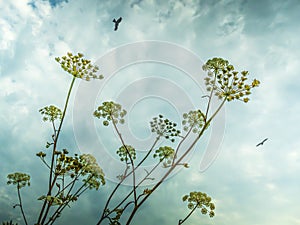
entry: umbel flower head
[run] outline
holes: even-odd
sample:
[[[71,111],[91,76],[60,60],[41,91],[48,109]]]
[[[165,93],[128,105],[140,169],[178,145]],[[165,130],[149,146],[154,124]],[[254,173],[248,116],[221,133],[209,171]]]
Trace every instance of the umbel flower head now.
[[[195,192],[190,192],[189,195],[187,195],[183,196],[182,200],[188,202],[188,205],[187,205],[190,210],[193,210],[194,208],[198,208],[200,209],[202,214],[207,214],[209,211],[209,216],[212,217],[215,215],[214,211],[215,207],[214,203],[211,202],[211,197],[209,197],[206,193],[193,191]]]
[[[154,158],[158,157],[161,163],[163,160],[163,166],[166,167],[170,166],[175,156],[175,150],[172,148],[168,146],[163,146],[165,147],[161,147],[155,151],[155,154],[153,156]]]
[[[61,68],[70,74],[74,77],[82,79],[89,81],[91,78],[96,79],[103,79],[103,75],[97,75],[98,70],[99,70],[98,66],[91,65],[91,61],[83,58],[84,55],[81,53],[76,54],[78,55],[73,55],[72,53],[68,52],[66,56],[58,57],[54,58],[61,66]]]
[[[205,79],[205,83],[207,87],[207,91],[212,92],[218,97],[222,99],[226,98],[227,101],[231,101],[235,99],[243,101],[246,103],[250,100],[248,97],[251,93],[251,89],[259,86],[260,83],[261,82],[255,79],[250,83],[245,83],[248,75],[248,71],[243,71],[240,73],[234,70],[234,67],[228,61],[221,58],[214,58],[207,61],[202,67],[204,71],[208,71],[208,75]]]
[[[105,177],[105,175],[101,167],[98,165],[94,156],[90,154],[82,154],[84,155],[80,155],[80,162],[83,167],[82,166],[83,176],[85,173],[89,175],[88,176],[87,178],[83,179],[83,182],[86,182],[86,187],[87,185],[90,189],[94,189],[98,190],[101,184],[104,185],[105,183],[104,175]]]
[[[118,149],[116,153],[119,155],[121,161],[124,162],[125,160],[126,164],[130,158],[133,160],[137,159],[136,158],[136,151],[132,146],[128,145],[124,146],[122,146]]]
[[[7,184],[10,185],[10,184],[17,185],[18,190],[19,189],[26,186],[26,185],[30,186],[30,175],[26,174],[27,173],[16,172],[11,174],[8,174],[7,178],[8,178]]]
[[[89,154],[85,154],[79,155],[75,154],[76,157],[68,156],[68,151],[64,148],[63,151],[54,151],[57,156],[57,163],[55,169],[55,175],[64,177],[68,176],[72,179],[76,179],[80,176],[84,177],[83,182],[91,189],[98,189],[100,186],[105,184],[105,178],[104,180],[105,175],[102,169],[97,163],[96,159],[93,155]],[[36,154],[40,157],[44,157],[42,153]]]
[[[62,119],[62,111],[57,107],[53,105],[49,105],[51,106],[47,106],[39,110],[39,111],[43,117],[44,118],[42,118],[44,122],[48,121],[53,122],[57,119],[60,120]]]
[[[98,109],[94,111],[93,115],[97,118],[99,119],[102,118],[104,119],[103,124],[104,126],[108,126],[109,125],[109,121],[113,121],[115,124],[119,122],[122,124],[126,123],[125,122],[124,117],[127,113],[126,110],[122,109],[121,105],[112,101],[108,102],[103,102],[102,105],[97,108]]]
[[[180,133],[180,131],[176,129],[177,124],[173,122],[168,119],[164,119],[162,114],[157,117],[152,118],[154,119],[150,123],[151,128],[151,132],[155,133],[159,136],[157,137],[164,137],[171,140],[172,143],[173,141],[174,143],[175,139],[174,137],[178,136]]]
[[[189,111],[189,113],[184,113],[183,115],[183,119],[182,123],[184,131],[189,131],[187,130],[192,129],[192,132],[195,133],[199,133],[204,124],[205,120],[205,115],[200,111],[202,110],[196,110],[194,111]]]

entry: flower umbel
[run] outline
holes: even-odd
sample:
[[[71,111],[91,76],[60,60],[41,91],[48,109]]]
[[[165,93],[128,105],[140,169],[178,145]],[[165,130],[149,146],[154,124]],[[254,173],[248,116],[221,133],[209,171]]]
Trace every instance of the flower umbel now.
[[[118,149],[116,153],[119,155],[120,159],[122,162],[125,161],[127,163],[130,158],[131,156],[132,160],[135,160],[136,158],[136,153],[135,149],[131,146],[129,145],[125,145],[127,146],[122,146]],[[129,156],[130,154],[130,157]]]
[[[39,111],[43,116],[42,120],[46,122],[47,121],[54,122],[56,119],[61,120],[62,118],[62,111],[57,107],[53,105],[49,105],[51,106],[47,106],[39,110]]]
[[[193,210],[194,208],[198,208],[200,209],[202,214],[207,214],[209,211],[209,216],[212,217],[215,215],[214,211],[215,207],[214,203],[211,202],[211,197],[209,197],[206,193],[193,191],[195,192],[190,192],[190,194],[188,195],[183,196],[182,200],[184,201],[188,201],[188,205],[187,205],[190,210]]]
[[[112,122],[116,123],[120,122],[122,124],[126,123],[125,122],[124,117],[127,113],[126,110],[122,109],[121,105],[112,101],[108,102],[103,102],[102,105],[97,108],[98,109],[94,111],[93,115],[99,119],[102,118],[104,119],[103,124],[104,126],[108,126],[109,125],[109,121],[114,121]]]
[[[168,119],[164,119],[162,114],[157,117],[154,117],[152,122],[151,120],[150,124],[151,128],[151,132],[155,133],[160,137],[164,137],[171,140],[171,142],[173,142],[175,141],[174,137],[178,136],[180,133],[180,131],[176,129],[177,124],[175,123],[174,123]]]
[[[207,61],[205,65],[202,67],[204,71],[208,71],[208,75],[205,79],[205,83],[207,87],[207,91],[212,92],[219,98],[222,99],[226,98],[227,101],[231,101],[237,99],[245,102],[246,104],[249,100],[248,96],[251,94],[251,89],[259,86],[260,82],[257,80],[255,78],[251,84],[244,83],[248,78],[248,71],[244,71],[240,72],[235,71],[233,66],[228,61],[221,58],[214,58]]]
[[[183,115],[183,119],[182,123],[184,131],[189,131],[187,130],[192,129],[192,132],[195,133],[199,133],[204,124],[205,120],[205,115],[200,111],[202,110],[194,110],[196,111],[191,111],[188,113],[184,113]]]
[[[161,147],[155,151],[155,154],[153,156],[154,158],[159,157],[160,162],[164,161],[163,164],[164,167],[168,167],[172,164],[172,160],[174,159],[175,154],[175,150],[172,148],[168,146],[163,146],[165,147]]]
[[[87,173],[88,175],[88,177],[84,179],[83,178],[83,182],[86,182],[86,187],[87,185],[90,189],[94,189],[98,190],[101,184],[101,182],[103,186],[105,183],[104,175],[105,177],[105,175],[103,171],[99,165],[98,165],[94,156],[90,154],[84,154],[80,156],[80,161],[82,165],[82,168],[83,174]]]
[[[64,70],[73,76],[77,78],[83,79],[87,81],[89,81],[91,78],[96,79],[103,79],[103,75],[97,75],[98,70],[99,70],[98,66],[91,65],[91,61],[83,58],[84,55],[81,53],[76,54],[78,55],[73,55],[73,54],[69,52],[66,56],[58,57],[54,59],[60,64],[63,69]]]
[[[8,178],[7,184],[10,185],[10,184],[17,185],[18,190],[19,189],[26,186],[26,185],[30,186],[30,175],[29,175],[25,173],[15,172],[16,173],[8,174],[7,178]]]

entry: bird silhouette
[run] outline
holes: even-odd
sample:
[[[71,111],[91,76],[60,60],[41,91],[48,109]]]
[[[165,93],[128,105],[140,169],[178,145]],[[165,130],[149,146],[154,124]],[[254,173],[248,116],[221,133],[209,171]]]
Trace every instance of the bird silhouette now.
[[[203,95],[201,98],[209,97],[208,98],[211,96],[207,95]]]
[[[264,144],[264,142],[268,140],[268,138],[266,138],[261,142],[256,145],[256,147],[257,147]]]
[[[120,18],[116,20],[117,19],[113,19],[112,23],[113,21],[115,24],[114,31],[117,31],[119,25],[122,20],[122,17],[120,17]]]

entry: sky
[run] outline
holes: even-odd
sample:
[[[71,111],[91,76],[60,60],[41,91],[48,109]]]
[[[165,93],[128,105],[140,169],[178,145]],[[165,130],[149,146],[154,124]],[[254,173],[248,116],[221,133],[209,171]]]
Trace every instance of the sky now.
[[[247,70],[251,80],[257,78],[262,84],[254,90],[247,105],[237,100],[226,104],[210,128],[197,145],[188,160],[190,168],[177,171],[151,196],[134,219],[132,224],[177,224],[189,211],[180,198],[191,191],[205,191],[216,205],[216,215],[213,219],[196,212],[184,224],[219,225],[300,225],[298,197],[300,193],[300,142],[298,137],[300,82],[298,71],[300,54],[299,21],[300,2],[296,0],[281,1],[277,0],[222,0],[176,0],[169,1],[147,0],[110,1],[76,0],[24,0],[20,1],[0,1],[0,151],[1,155],[0,174],[0,222],[11,220],[23,224],[19,209],[11,207],[18,202],[15,187],[6,185],[8,172],[22,171],[31,174],[31,186],[22,189],[23,205],[30,224],[34,224],[40,202],[35,200],[44,193],[47,183],[47,169],[35,155],[38,151],[46,151],[44,145],[51,137],[51,125],[43,122],[38,110],[47,105],[54,104],[62,109],[72,77],[62,70],[54,58],[70,52],[76,53],[81,52],[94,63],[99,65],[100,71],[104,76],[104,80],[87,82],[76,79],[60,140],[60,147],[69,149],[71,153],[90,153],[94,155],[106,175],[107,183],[97,191],[86,192],[55,224],[95,224],[108,194],[115,185],[115,176],[123,168],[115,153],[120,143],[111,127],[103,128],[100,121],[92,117],[92,112],[104,101],[118,101],[128,112],[125,125],[120,129],[124,138],[141,153],[154,141],[148,125],[151,118],[160,114],[173,120],[181,128],[182,113],[206,106],[207,99],[200,97],[206,94],[202,79],[206,76],[201,66],[210,58],[221,57],[229,61],[238,71]],[[123,17],[118,30],[114,31],[113,18]],[[121,197],[129,187],[128,182],[117,195]],[[261,147],[255,147],[264,138],[269,138]],[[161,168],[155,176],[159,177],[164,170]],[[170,142],[159,143],[172,146]],[[151,162],[144,167],[151,168]]]

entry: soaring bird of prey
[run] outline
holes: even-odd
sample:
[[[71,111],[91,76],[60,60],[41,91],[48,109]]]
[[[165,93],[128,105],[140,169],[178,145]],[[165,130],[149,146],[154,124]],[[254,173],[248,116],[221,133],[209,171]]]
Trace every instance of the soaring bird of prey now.
[[[256,147],[257,147],[264,144],[264,142],[268,140],[268,138],[266,138],[261,142],[256,145]]]
[[[115,24],[114,31],[117,31],[119,25],[122,20],[122,17],[120,17],[120,18],[116,20],[117,19],[113,19],[112,23],[113,21]]]

